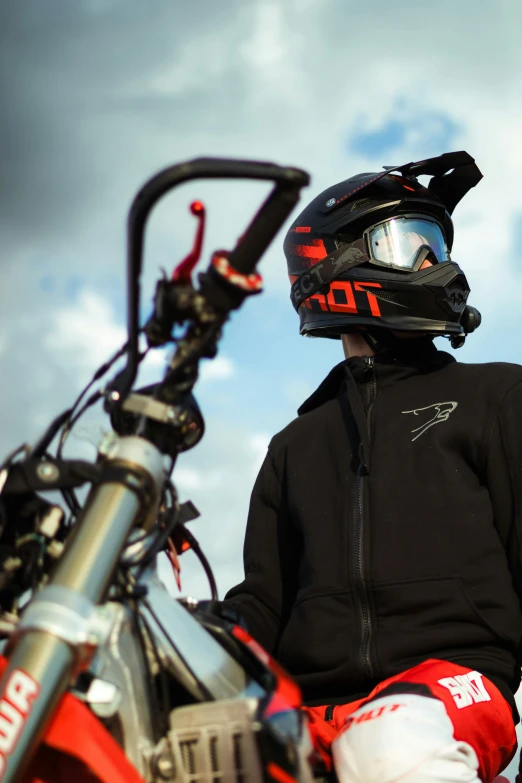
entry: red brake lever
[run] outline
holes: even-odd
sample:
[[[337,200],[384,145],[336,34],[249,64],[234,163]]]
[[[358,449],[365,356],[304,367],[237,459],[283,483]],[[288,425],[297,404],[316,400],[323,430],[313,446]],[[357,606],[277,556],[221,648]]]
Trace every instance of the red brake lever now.
[[[178,265],[174,270],[172,274],[171,281],[178,283],[191,283],[191,274],[193,270],[200,258],[202,248],[205,224],[205,208],[202,202],[198,201],[194,201],[190,206],[190,211],[198,220],[198,224],[192,250]]]

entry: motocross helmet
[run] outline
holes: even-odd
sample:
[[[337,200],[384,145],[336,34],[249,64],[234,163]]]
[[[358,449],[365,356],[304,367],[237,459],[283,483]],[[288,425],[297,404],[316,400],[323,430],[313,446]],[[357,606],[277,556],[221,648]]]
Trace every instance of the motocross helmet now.
[[[300,317],[300,334],[335,338],[356,328],[375,337],[392,331],[410,331],[449,336],[454,347],[462,345],[466,336],[480,325],[480,313],[466,304],[470,290],[464,273],[450,256],[453,240],[452,212],[463,196],[480,181],[482,175],[470,154],[462,151],[395,167],[388,166],[381,172],[360,174],[330,187],[314,199],[297,218],[285,237],[284,248],[292,288],[291,300]],[[431,175],[428,187],[424,186],[416,179],[422,175]]]

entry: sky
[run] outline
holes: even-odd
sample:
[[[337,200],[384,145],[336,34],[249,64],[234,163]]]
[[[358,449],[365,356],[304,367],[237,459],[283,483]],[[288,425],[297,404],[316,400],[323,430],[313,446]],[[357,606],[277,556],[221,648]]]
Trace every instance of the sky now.
[[[0,452],[36,438],[51,418],[71,402],[105,358],[125,341],[125,219],[133,195],[148,177],[166,165],[204,155],[257,158],[305,168],[313,177],[300,208],[329,185],[359,173],[464,148],[474,156],[485,178],[456,208],[453,257],[466,272],[472,291],[469,302],[482,312],[483,324],[456,355],[465,362],[522,361],[520,341],[522,294],[522,202],[520,198],[522,117],[522,7],[517,0],[415,0],[357,2],[350,0],[203,0],[189,4],[178,0],[45,0],[0,0],[0,360],[2,364]],[[250,491],[271,436],[295,417],[297,408],[342,356],[339,342],[299,338],[297,317],[290,305],[281,231],[261,263],[266,289],[229,320],[217,360],[205,362],[196,394],[206,418],[206,437],[195,450],[181,457],[173,477],[183,500],[191,498],[203,515],[191,525],[214,567],[221,596],[242,578],[241,552]],[[187,208],[193,197],[203,199],[209,214],[202,269],[214,248],[231,247],[268,190],[261,183],[199,183],[182,188],[159,204],[148,226],[142,312],[146,316],[161,266],[170,269],[189,251],[196,226]],[[99,413],[70,438],[68,455],[94,454],[93,443],[108,423]],[[204,596],[208,588],[190,553],[181,560],[184,591]],[[140,376],[145,383],[160,378],[162,357],[156,355]]]

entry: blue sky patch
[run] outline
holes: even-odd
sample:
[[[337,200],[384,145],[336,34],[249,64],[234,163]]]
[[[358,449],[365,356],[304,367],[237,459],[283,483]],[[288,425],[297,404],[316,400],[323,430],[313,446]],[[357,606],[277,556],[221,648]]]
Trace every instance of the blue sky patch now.
[[[517,213],[513,220],[513,227],[511,253],[510,264],[511,262],[512,267],[517,274],[522,274],[522,213]]]
[[[77,298],[84,287],[86,283],[86,278],[79,275],[72,275],[65,279],[65,293],[68,298]]]
[[[40,277],[38,282],[40,289],[46,293],[49,293],[53,291],[55,286],[55,276],[51,274],[45,274]]]
[[[461,126],[447,113],[427,108],[421,105],[410,102],[402,97],[396,100],[388,116],[376,127],[367,119],[361,117],[356,121],[357,129],[348,136],[347,147],[349,153],[375,160],[381,165],[395,165],[411,159],[419,159],[435,156],[454,149],[458,146],[457,140],[462,131]],[[393,159],[384,160],[384,156],[393,156]]]
[[[349,140],[349,148],[351,152],[370,158],[379,157],[402,146],[405,142],[407,130],[406,125],[396,120],[389,120],[380,127],[374,130],[356,132]]]

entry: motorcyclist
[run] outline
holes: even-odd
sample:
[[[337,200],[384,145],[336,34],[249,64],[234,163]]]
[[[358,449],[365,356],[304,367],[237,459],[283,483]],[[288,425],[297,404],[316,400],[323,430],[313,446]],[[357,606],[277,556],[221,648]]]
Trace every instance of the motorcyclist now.
[[[491,781],[507,764],[516,750],[514,693],[520,682],[522,627],[521,533],[522,445],[517,433],[522,414],[522,367],[514,364],[464,364],[434,347],[433,338],[445,334],[457,348],[480,323],[479,312],[467,304],[469,289],[466,277],[450,256],[453,239],[452,211],[463,196],[482,176],[470,155],[460,152],[344,180],[317,196],[290,227],[284,246],[301,335],[342,339],[345,356],[299,410],[299,417],[273,438],[253,491],[244,546],[245,580],[226,595],[243,616],[252,635],[279,659],[300,684],[317,747],[332,750],[335,770],[341,782]],[[417,177],[431,175],[427,188]]]

